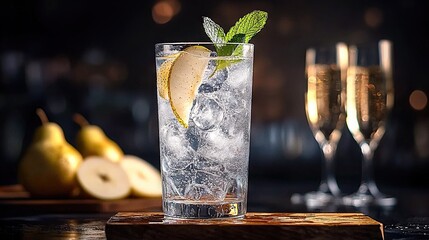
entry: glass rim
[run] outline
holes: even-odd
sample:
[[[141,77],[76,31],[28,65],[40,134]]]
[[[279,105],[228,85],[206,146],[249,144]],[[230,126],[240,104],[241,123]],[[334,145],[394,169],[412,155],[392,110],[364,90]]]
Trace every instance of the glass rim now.
[[[155,46],[168,45],[218,45],[216,44],[223,45],[237,45],[250,46],[254,46],[254,44],[252,43],[235,43],[231,42],[227,43],[217,43],[201,41],[196,41],[198,42],[166,42],[156,43]]]

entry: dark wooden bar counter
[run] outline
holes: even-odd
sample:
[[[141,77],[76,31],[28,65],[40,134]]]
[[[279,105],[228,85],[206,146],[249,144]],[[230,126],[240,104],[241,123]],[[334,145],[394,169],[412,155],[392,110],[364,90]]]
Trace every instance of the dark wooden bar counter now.
[[[428,239],[429,233],[429,189],[391,189],[385,188],[385,192],[397,196],[398,200],[397,206],[387,209],[374,207],[364,208],[354,208],[342,206],[331,206],[321,209],[310,209],[303,205],[297,205],[290,202],[291,194],[298,191],[304,192],[311,190],[312,186],[300,183],[296,184],[271,181],[255,181],[250,183],[248,211],[250,212],[246,221],[255,221],[260,216],[268,216],[275,213],[282,217],[286,228],[269,226],[265,229],[253,227],[254,231],[247,231],[243,228],[238,232],[243,231],[241,235],[228,233],[229,228],[223,228],[221,232],[225,238],[230,239],[365,239],[367,235],[371,239],[383,239],[381,235],[362,234],[367,230],[377,228],[373,233],[384,233],[384,239],[388,240],[411,239]],[[24,195],[14,197],[10,190],[5,192],[3,186],[0,195],[0,239],[125,239],[151,239],[144,236],[141,226],[136,228],[131,225],[124,225],[118,229],[116,224],[123,224],[126,216],[143,216],[153,212],[161,212],[160,199],[129,199],[107,202],[96,202],[96,200],[33,200]],[[352,216],[362,220],[367,216],[367,223],[355,228],[335,228],[335,224],[322,228],[330,233],[325,235],[313,233],[317,230],[316,224],[310,225],[311,219],[330,219],[337,224],[346,218],[351,216],[349,224],[354,225]],[[301,228],[287,228],[296,219],[304,220],[308,225]],[[292,231],[308,231],[302,235],[291,233]],[[201,226],[191,225],[193,231]],[[140,224],[144,224],[143,218],[139,220]],[[361,233],[352,235],[353,231]],[[384,231],[380,230],[381,225]]]

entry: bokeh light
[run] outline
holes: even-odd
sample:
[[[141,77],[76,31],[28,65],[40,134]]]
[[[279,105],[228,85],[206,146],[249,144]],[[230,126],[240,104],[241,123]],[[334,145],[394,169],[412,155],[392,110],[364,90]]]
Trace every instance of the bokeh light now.
[[[409,102],[412,108],[416,110],[423,110],[427,105],[427,96],[424,91],[419,90],[414,90],[411,94],[410,93]]]
[[[284,36],[290,34],[294,27],[294,23],[290,18],[286,17],[282,17],[278,22],[277,25],[277,29],[278,33]]]
[[[381,10],[377,8],[373,7],[367,9],[364,14],[364,20],[366,24],[370,27],[375,28],[379,27],[382,24],[383,20],[383,14]]]
[[[164,24],[168,22],[172,19],[174,15],[178,14],[180,11],[181,7],[180,3],[176,0],[161,0],[163,1],[159,1],[153,6],[152,11],[152,16],[154,21],[159,24]]]

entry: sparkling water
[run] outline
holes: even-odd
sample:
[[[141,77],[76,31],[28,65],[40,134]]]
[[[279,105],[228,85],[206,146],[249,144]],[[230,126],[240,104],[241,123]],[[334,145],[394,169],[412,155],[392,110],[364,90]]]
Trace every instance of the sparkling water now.
[[[230,60],[224,57],[223,60],[232,61],[227,68],[215,71],[217,60],[222,60],[221,58],[211,57],[192,107],[188,128],[183,127],[176,118],[168,100],[164,99],[158,95],[159,129],[161,168],[163,183],[163,206],[166,216],[182,218],[208,218],[239,217],[244,215],[246,211],[250,128],[253,57]],[[157,70],[165,59],[157,56]]]

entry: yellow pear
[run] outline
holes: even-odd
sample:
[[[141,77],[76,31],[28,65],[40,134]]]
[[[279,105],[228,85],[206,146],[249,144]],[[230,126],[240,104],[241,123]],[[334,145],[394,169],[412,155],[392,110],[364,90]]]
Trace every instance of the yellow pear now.
[[[31,195],[37,197],[63,197],[70,196],[72,192],[78,185],[76,177],[77,171],[82,161],[82,156],[75,148],[66,141],[63,131],[59,125],[53,122],[49,122],[43,110],[38,109],[37,112],[43,124],[35,130],[32,143],[28,147],[21,160],[18,167],[18,180]]]
[[[114,162],[118,162],[121,161],[124,154],[123,151],[118,144],[111,140],[99,126],[89,124],[89,123],[81,114],[76,114],[74,119],[81,127],[76,137],[76,144],[77,150],[81,153],[84,158],[91,156],[97,156],[102,157]]]
[[[60,126],[56,123],[50,122],[46,122],[41,126],[36,129],[33,136],[33,142],[36,142],[47,141],[51,143],[62,143],[65,141],[65,137],[63,131]]]

